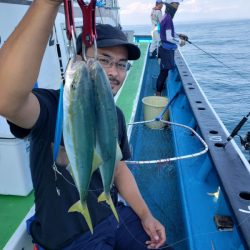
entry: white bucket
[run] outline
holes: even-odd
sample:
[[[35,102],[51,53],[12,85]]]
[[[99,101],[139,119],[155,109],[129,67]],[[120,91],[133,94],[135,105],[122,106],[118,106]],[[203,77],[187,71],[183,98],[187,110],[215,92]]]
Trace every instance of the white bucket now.
[[[154,119],[161,114],[162,111],[167,104],[168,100],[166,97],[156,96],[150,96],[142,98],[142,101],[144,105],[143,110],[144,108],[144,120],[152,120]],[[164,127],[166,125],[165,124],[159,121],[153,121],[155,122],[146,123],[147,126],[152,129],[160,129]],[[162,120],[168,120],[168,117],[169,119],[168,111],[166,111],[163,116]]]

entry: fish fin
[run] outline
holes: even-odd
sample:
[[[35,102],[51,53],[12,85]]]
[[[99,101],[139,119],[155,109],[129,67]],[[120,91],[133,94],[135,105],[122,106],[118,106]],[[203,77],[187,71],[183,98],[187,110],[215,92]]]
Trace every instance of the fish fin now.
[[[87,224],[92,234],[93,234],[93,227],[91,219],[87,205],[87,204],[83,206],[80,200],[75,203],[69,208],[68,212],[77,212],[81,213],[84,217]]]
[[[116,209],[114,205],[111,197],[109,193],[107,196],[107,193],[106,195],[104,191],[103,194],[102,192],[98,198],[98,202],[106,201],[106,202],[110,207],[114,215],[118,222],[119,222],[119,217],[117,213]]]
[[[98,153],[97,152],[95,148],[94,151],[92,166],[92,173],[103,163],[102,159]]]

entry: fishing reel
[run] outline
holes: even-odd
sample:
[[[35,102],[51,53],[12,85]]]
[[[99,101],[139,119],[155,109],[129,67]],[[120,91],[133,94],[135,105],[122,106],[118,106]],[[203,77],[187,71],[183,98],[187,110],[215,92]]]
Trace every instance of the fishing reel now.
[[[245,136],[246,137],[243,137],[239,135],[237,136],[240,138],[240,142],[243,149],[244,148],[245,151],[249,152],[250,155],[250,131],[248,131]],[[248,159],[249,164],[250,163],[250,159]]]
[[[224,147],[226,146],[228,142],[232,140],[235,136],[238,136],[240,139],[241,146],[247,151],[250,153],[250,131],[247,132],[244,138],[242,136],[238,135],[238,133],[243,126],[246,122],[247,121],[249,116],[250,116],[250,111],[246,116],[245,115],[233,130],[231,134],[228,137],[225,143],[224,142]],[[249,162],[250,164],[250,160],[248,160]]]
[[[250,151],[250,131],[248,131],[243,139],[239,134],[240,142],[242,146],[246,151]]]

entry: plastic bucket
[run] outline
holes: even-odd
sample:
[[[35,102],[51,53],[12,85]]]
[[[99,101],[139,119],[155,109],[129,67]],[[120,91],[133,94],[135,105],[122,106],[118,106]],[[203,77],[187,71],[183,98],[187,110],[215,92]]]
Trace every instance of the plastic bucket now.
[[[163,109],[167,104],[168,100],[166,97],[156,96],[147,96],[149,97],[144,97],[142,100],[143,104],[144,116],[144,120],[152,120],[159,116]],[[164,127],[166,125],[165,124],[159,121],[153,121],[155,122],[146,123],[147,126],[152,129],[160,129]],[[165,112],[162,119],[164,120],[168,120],[168,112],[169,111]]]

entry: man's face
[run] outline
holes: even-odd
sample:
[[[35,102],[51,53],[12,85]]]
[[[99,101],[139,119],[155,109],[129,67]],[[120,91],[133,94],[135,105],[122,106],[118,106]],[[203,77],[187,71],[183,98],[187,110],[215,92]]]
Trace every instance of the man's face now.
[[[118,91],[121,87],[126,76],[126,70],[122,70],[118,65],[122,65],[126,63],[128,59],[128,53],[126,48],[122,46],[115,46],[117,47],[98,48],[97,52],[99,59],[100,57],[99,61],[101,62],[101,59],[108,60],[106,61],[110,60],[112,62],[112,66],[111,63],[108,67],[102,66],[105,71],[109,79],[113,95],[115,96]],[[92,47],[87,50],[86,56],[89,57],[94,57],[94,51]]]
[[[161,10],[163,6],[163,3],[158,3],[157,2],[156,7],[157,10]]]

